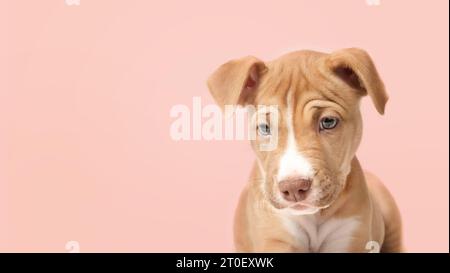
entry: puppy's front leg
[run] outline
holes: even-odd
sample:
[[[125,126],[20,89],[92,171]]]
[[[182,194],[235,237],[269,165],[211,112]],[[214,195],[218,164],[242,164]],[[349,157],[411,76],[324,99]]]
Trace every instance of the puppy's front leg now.
[[[254,252],[271,252],[282,253],[303,252],[307,252],[306,250],[304,251],[300,250],[296,248],[292,245],[287,242],[281,240],[273,239],[266,239],[257,246],[255,247]]]

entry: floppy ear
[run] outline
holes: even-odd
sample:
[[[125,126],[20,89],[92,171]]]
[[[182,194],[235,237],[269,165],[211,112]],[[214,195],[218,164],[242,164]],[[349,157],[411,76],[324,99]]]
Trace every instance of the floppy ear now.
[[[230,61],[220,66],[208,79],[207,84],[212,95],[218,105],[223,108],[226,105],[236,105],[238,104],[244,106],[248,104],[252,104],[254,100],[261,75],[267,69],[264,63],[258,59],[252,56],[248,56],[240,59]]]
[[[331,53],[328,59],[328,65],[336,76],[337,76],[353,88],[359,90],[364,95],[368,94],[371,98],[377,110],[380,114],[384,114],[385,107],[388,97],[383,83],[377,71],[373,62],[368,53],[361,49],[355,48],[347,48],[349,49],[344,49]]]

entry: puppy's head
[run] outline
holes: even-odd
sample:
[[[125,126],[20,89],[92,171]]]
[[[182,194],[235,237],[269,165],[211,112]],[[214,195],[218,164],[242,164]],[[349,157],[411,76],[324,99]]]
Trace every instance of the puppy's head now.
[[[353,48],[341,50],[328,54],[311,51],[301,51],[290,53],[270,62],[264,62],[251,56],[227,62],[218,68],[209,78],[208,85],[211,93],[220,106],[230,105],[277,106],[276,122],[269,117],[274,113],[257,111],[257,115],[265,117],[256,119],[255,128],[257,132],[256,140],[251,140],[263,178],[261,185],[264,195],[276,209],[288,208],[299,214],[310,214],[328,206],[338,197],[345,185],[346,178],[350,171],[351,163],[361,139],[362,125],[359,103],[361,97],[368,94],[371,98],[378,112],[382,115],[388,98],[383,84],[369,55],[363,50]],[[259,149],[261,143],[267,142],[274,137],[278,138],[276,149],[269,151]]]

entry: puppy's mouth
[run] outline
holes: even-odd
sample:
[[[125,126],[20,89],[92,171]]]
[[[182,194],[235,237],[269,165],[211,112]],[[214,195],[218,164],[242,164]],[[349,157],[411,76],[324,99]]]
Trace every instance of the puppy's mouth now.
[[[311,214],[316,212],[322,209],[328,208],[333,202],[333,198],[315,199],[307,198],[304,200],[296,202],[289,202],[284,200],[280,197],[276,198],[270,198],[271,203],[276,209],[283,210],[288,210],[296,214]]]
[[[272,198],[271,203],[276,209],[285,210],[289,210],[298,212],[298,213],[310,211],[316,211],[329,206],[325,206],[323,207],[317,206],[305,200],[298,202],[294,202],[296,203],[282,201],[278,200],[273,200]]]
[[[305,210],[313,208],[317,208],[313,206],[311,206],[311,205],[300,202],[296,203],[295,203],[289,206],[288,207],[288,208],[301,211],[301,210]]]

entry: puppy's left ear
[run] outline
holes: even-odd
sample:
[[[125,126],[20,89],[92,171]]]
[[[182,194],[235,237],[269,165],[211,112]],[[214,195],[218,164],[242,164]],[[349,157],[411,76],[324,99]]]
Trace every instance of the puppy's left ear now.
[[[356,48],[347,48],[349,49],[344,49],[331,53],[327,61],[329,66],[336,76],[337,76],[353,88],[356,89],[364,95],[368,94],[371,98],[377,110],[380,114],[384,114],[386,102],[389,100],[383,83],[370,56],[364,50]]]

